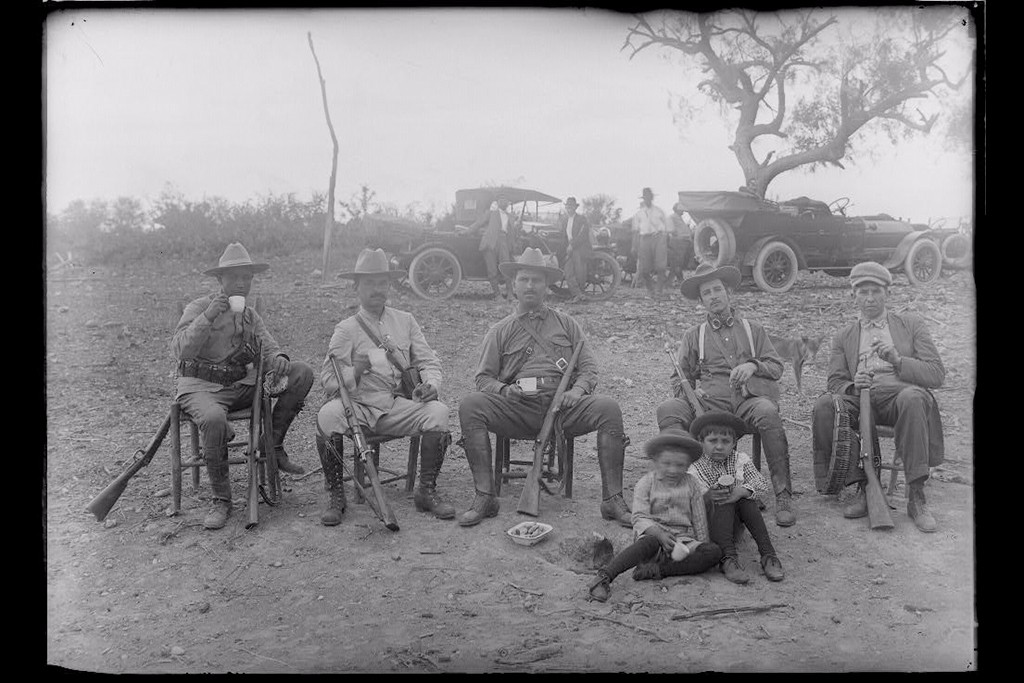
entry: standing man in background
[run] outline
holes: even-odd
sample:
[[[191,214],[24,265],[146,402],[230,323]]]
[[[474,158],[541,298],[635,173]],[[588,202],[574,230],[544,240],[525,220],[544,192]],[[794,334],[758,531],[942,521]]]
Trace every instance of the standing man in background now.
[[[685,269],[689,266],[693,253],[693,234],[692,229],[684,215],[684,208],[678,201],[673,207],[673,212],[670,218],[672,226],[668,240],[668,279],[670,288],[680,283],[685,279]]]
[[[668,262],[668,233],[670,229],[670,223],[665,213],[658,207],[653,205],[654,192],[646,186],[642,191],[642,203],[632,220],[632,228],[634,232],[632,247],[637,259],[637,278],[644,283],[652,297],[660,297],[664,287]]]
[[[499,296],[499,283],[504,280],[498,269],[498,264],[511,261],[510,249],[514,217],[508,210],[509,202],[505,195],[499,194],[494,205],[470,226],[470,230],[478,230],[483,228],[479,249],[484,255],[487,271],[487,275],[492,287],[492,298]],[[510,285],[506,284],[504,298],[508,299],[510,294]]]
[[[570,196],[565,201],[566,215],[559,220],[560,231],[566,235],[568,243],[565,262],[563,267],[566,281],[572,295],[570,303],[580,302],[586,300],[582,290],[585,285],[587,277],[587,263],[592,253],[591,234],[590,226],[586,217],[577,213],[578,204],[575,197]]]

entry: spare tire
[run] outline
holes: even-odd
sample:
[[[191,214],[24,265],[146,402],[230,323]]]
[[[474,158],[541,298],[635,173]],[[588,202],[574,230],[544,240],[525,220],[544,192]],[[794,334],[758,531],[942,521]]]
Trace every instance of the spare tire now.
[[[942,240],[940,248],[944,265],[954,268],[966,268],[970,266],[972,261],[971,245],[971,241],[966,235],[959,233],[954,233],[947,236]]]
[[[941,276],[942,260],[939,245],[933,240],[926,238],[920,238],[911,245],[904,262],[904,270],[910,283],[917,286],[928,285],[936,281]]]
[[[736,242],[734,233],[731,227],[725,220],[718,218],[705,218],[699,222],[694,230],[693,240],[694,250],[694,256],[698,263],[706,263],[716,268],[730,263],[734,260],[736,253]]]

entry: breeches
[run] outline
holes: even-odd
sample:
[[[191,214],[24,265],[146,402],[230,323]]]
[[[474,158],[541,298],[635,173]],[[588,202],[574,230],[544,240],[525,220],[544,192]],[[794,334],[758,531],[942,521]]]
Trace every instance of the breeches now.
[[[918,386],[896,385],[878,385],[871,387],[870,396],[873,415],[878,424],[893,426],[896,451],[902,460],[906,479],[909,482],[929,475],[931,445],[929,435],[929,416],[934,400],[928,391]],[[827,462],[831,455],[835,411],[832,405],[832,394],[825,393],[818,397],[812,413],[812,438],[816,461]],[[852,422],[859,424],[860,403],[859,396],[839,395],[846,406]],[[866,478],[858,461],[857,467],[851,467],[846,484],[858,483]]]
[[[377,435],[402,436],[410,436],[433,431],[449,431],[449,409],[447,405],[437,400],[426,402],[417,402],[401,397],[395,397],[394,404],[388,412],[379,417],[371,429],[365,416],[358,415],[357,420],[363,428]],[[342,434],[350,430],[340,397],[323,404],[316,419],[320,428],[325,434]]]
[[[481,392],[470,393],[461,400],[459,408],[460,425],[463,433],[475,429],[484,429],[493,433],[515,439],[532,439],[539,433],[554,392],[541,391],[537,395],[518,399],[504,397],[498,394]],[[621,411],[616,401],[610,397],[601,395],[587,395],[571,408],[560,411],[563,432],[568,436],[576,436],[596,431],[613,433],[619,435],[623,434],[623,427]]]
[[[658,233],[653,236],[640,236],[634,238],[639,240],[637,254],[637,274],[641,279],[651,274],[662,274],[667,268],[668,258],[667,235],[663,233]]]
[[[234,384],[215,392],[194,392],[178,397],[178,403],[199,428],[206,457],[214,456],[227,444],[228,424],[227,416],[229,412],[252,407],[256,388],[252,385]],[[313,371],[307,363],[290,362],[288,376],[288,387],[284,393],[276,397],[271,419],[277,424],[279,417],[286,414],[293,415],[299,410],[312,385]]]

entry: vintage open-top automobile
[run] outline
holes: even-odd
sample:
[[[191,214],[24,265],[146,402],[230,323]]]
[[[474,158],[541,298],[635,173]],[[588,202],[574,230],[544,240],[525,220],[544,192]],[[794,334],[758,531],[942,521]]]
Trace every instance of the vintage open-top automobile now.
[[[514,216],[512,234],[514,259],[527,247],[536,247],[559,264],[564,263],[567,239],[557,228],[557,206],[561,204],[561,199],[535,190],[511,187],[483,187],[457,190],[454,228],[417,227],[379,217],[367,217],[379,237],[378,242],[388,252],[394,266],[408,271],[408,284],[417,295],[425,299],[440,300],[453,295],[462,280],[487,280],[486,263],[479,248],[482,228],[470,229],[474,222],[489,209],[500,193],[509,199],[509,212]],[[609,298],[621,279],[621,270],[613,255],[605,248],[597,246],[588,264],[588,272],[583,291],[591,299]],[[555,295],[565,295],[568,291],[561,282],[552,286]]]
[[[835,275],[846,275],[854,264],[865,261],[877,261],[890,270],[904,272],[913,284],[929,284],[939,277],[942,267],[963,268],[971,264],[970,240],[954,228],[931,227],[895,219],[891,215],[846,216],[849,198],[843,197],[828,204],[805,197],[775,203],[741,191],[679,191],[679,203],[697,223],[694,232],[694,252],[697,260],[715,265],[734,264],[747,276],[751,276],[759,288],[768,292],[785,292],[795,284],[799,270],[820,270]]]

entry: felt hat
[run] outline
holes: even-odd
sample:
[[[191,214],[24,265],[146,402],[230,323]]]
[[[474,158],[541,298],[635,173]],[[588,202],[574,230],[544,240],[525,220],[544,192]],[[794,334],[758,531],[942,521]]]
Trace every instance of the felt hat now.
[[[544,273],[550,281],[556,282],[564,278],[564,273],[560,268],[549,266],[539,248],[527,247],[515,261],[502,263],[497,266],[501,274],[513,280],[517,272],[522,269],[532,270]]]
[[[870,261],[856,264],[851,270],[850,275],[850,280],[853,288],[864,282],[873,282],[885,287],[892,285],[892,276],[888,269],[876,262]]]
[[[570,203],[574,206],[578,206],[578,202],[574,196],[570,196],[565,199],[564,203],[567,207]]]
[[[233,242],[228,245],[220,258],[217,266],[204,271],[204,274],[218,276],[225,271],[234,268],[249,268],[256,273],[265,271],[269,268],[269,264],[265,263],[254,263],[245,247],[240,242]]]
[[[652,190],[648,187],[644,187],[640,198],[644,198],[649,197],[653,198],[655,195]]]
[[[368,275],[386,275],[395,280],[405,277],[407,271],[401,270],[391,270],[387,254],[381,249],[372,249],[366,248],[361,251],[357,258],[353,272],[339,273],[337,277],[356,280],[359,276]]]
[[[645,443],[644,448],[647,456],[652,458],[659,452],[668,447],[673,447],[682,450],[692,456],[694,460],[700,458],[703,452],[701,443],[680,428],[667,428]]]
[[[744,434],[748,432],[748,428],[745,422],[730,412],[719,410],[711,410],[704,413],[693,420],[690,425],[690,433],[694,439],[699,439],[699,434],[704,427],[711,425],[730,427],[736,433],[737,439]]]
[[[741,281],[740,271],[735,266],[727,265],[716,268],[706,263],[701,263],[690,277],[686,278],[681,285],[681,292],[687,299],[696,300],[700,298],[699,289],[701,284],[710,280],[719,279],[730,289],[735,288]]]

